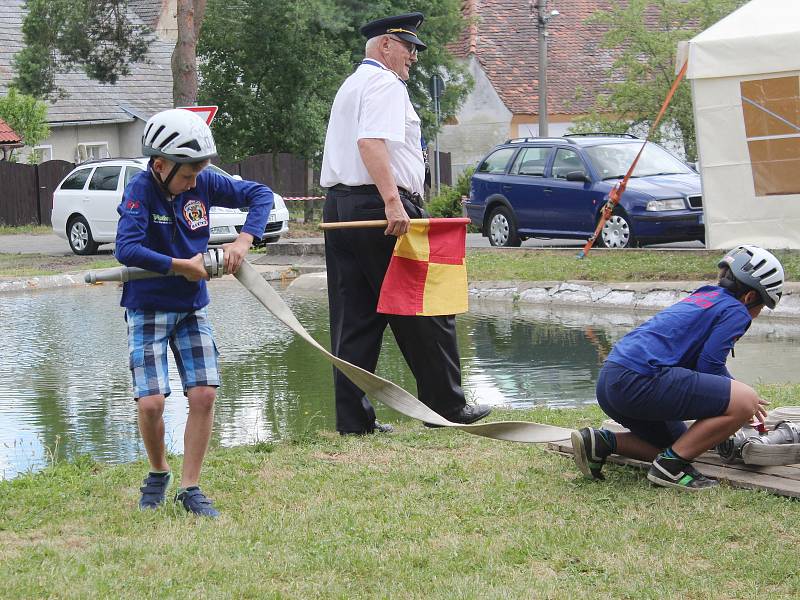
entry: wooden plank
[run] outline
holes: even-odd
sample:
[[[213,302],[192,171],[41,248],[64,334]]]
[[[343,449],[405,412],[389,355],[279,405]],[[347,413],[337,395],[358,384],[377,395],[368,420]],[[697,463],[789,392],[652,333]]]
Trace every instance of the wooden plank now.
[[[694,462],[697,469],[705,475],[725,481],[733,487],[762,490],[781,496],[800,498],[800,470],[796,467],[760,467],[741,464],[727,465],[721,462],[717,455],[706,453]],[[611,455],[607,460],[612,463],[645,469],[650,467],[650,463],[615,455]],[[547,444],[547,450],[572,458],[573,450],[569,440]]]

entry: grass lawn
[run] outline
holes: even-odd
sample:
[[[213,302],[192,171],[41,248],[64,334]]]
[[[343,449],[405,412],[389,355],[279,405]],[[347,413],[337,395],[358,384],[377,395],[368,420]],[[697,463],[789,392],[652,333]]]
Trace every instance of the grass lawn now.
[[[36,254],[6,254],[0,253],[0,277],[24,277],[39,276],[106,268],[119,266],[118,262],[110,255],[100,256],[79,256],[75,255],[55,256]]]
[[[470,281],[500,281],[504,280],[545,281],[583,280],[612,282],[647,281],[716,281],[718,272],[716,265],[725,252],[719,251],[676,251],[640,249],[620,250],[593,249],[585,259],[577,259],[578,249],[558,250],[478,249],[468,249],[467,256],[468,277]],[[775,251],[784,266],[787,281],[800,281],[800,251]]]
[[[216,522],[188,516],[171,504],[156,512],[140,513],[135,508],[144,465],[102,466],[85,459],[0,483],[0,578],[3,598],[170,598],[192,595],[205,598],[747,598],[795,598],[800,580],[800,512],[794,501],[758,492],[722,488],[695,495],[651,487],[640,470],[608,465],[606,482],[585,481],[569,460],[535,446],[491,441],[456,431],[432,430],[403,422],[394,435],[344,439],[331,432],[314,432],[296,440],[213,451],[206,461],[203,484],[224,515]],[[524,419],[569,426],[600,422],[598,408],[563,410],[498,411],[494,419]],[[800,386],[769,386],[760,390],[777,405],[793,401]]]

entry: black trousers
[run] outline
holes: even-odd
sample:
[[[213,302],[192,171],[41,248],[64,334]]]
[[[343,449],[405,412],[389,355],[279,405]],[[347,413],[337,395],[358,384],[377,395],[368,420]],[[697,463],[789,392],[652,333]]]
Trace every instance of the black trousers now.
[[[389,324],[401,351],[416,380],[419,399],[436,412],[447,416],[465,406],[454,316],[428,317],[385,315],[375,312],[381,287],[397,238],[385,235],[382,228],[326,230],[325,240],[332,354],[373,373],[376,369],[384,331]],[[375,419],[374,409],[365,393],[334,368],[336,411],[336,429],[343,433],[366,433],[373,431]],[[384,203],[378,193],[361,193],[329,189],[322,216],[326,222],[385,219]],[[404,198],[403,203],[411,219],[423,217],[423,211]]]

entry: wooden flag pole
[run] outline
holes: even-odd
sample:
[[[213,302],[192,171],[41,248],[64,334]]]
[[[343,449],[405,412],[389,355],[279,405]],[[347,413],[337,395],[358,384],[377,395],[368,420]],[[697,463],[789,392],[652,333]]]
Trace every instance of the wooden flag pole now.
[[[387,220],[366,220],[362,221],[337,222],[325,223],[320,223],[319,228],[324,230],[339,229],[362,228],[370,228],[385,227],[389,224]]]

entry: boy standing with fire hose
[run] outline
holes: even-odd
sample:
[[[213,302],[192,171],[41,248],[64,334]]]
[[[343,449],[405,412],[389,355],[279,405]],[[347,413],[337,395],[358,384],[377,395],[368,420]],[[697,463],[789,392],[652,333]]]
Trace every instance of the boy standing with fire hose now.
[[[601,471],[607,457],[612,453],[653,463],[646,477],[656,485],[694,491],[718,486],[717,480],[703,476],[690,462],[723,441],[755,418],[764,423],[766,402],[749,386],[733,379],[725,365],[728,353],[765,306],[773,310],[781,298],[784,279],[784,268],[773,254],[756,246],[742,245],[729,252],[719,263],[720,272],[718,285],[701,287],[688,297],[659,313],[621,339],[614,347],[600,373],[597,384],[597,402],[607,415],[631,431],[619,434],[605,429],[584,428],[572,434],[575,461],[582,473],[590,478],[603,479]],[[697,420],[688,430],[683,420],[689,419]]]
[[[184,435],[184,458],[180,485],[175,499],[189,512],[213,518],[219,514],[198,486],[200,471],[212,430],[214,401],[219,383],[217,352],[207,314],[208,294],[205,280],[209,278],[201,254],[207,250],[210,236],[209,209],[213,205],[235,208],[249,206],[248,216],[236,241],[223,246],[226,273],[236,273],[255,239],[261,239],[274,200],[270,188],[254,182],[238,181],[205,168],[217,153],[211,130],[203,119],[189,110],[171,109],[154,115],[146,122],[142,142],[143,155],[151,157],[147,171],[136,175],[126,187],[120,206],[115,254],[121,264],[165,274],[171,271],[178,275],[124,282],[121,305],[125,307],[134,395],[137,402],[139,428],[151,467],[141,489],[140,509],[155,509],[163,504],[172,476],[166,456],[163,414],[166,396],[170,394],[166,345],[171,346],[190,407]]]

